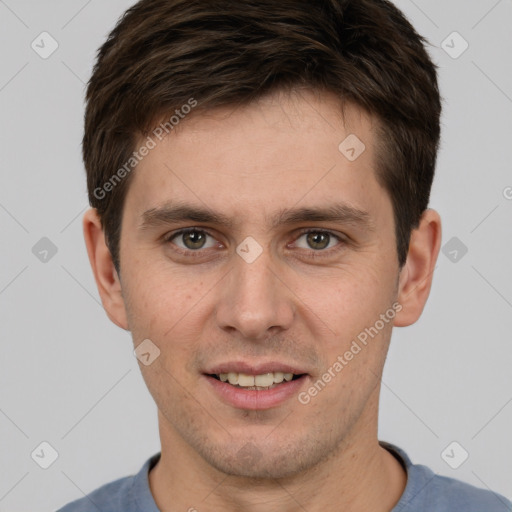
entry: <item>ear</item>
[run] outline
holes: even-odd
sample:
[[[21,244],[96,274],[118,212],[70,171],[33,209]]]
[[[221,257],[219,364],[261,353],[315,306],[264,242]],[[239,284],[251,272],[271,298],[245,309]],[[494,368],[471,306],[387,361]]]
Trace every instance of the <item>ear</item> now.
[[[430,292],[434,270],[441,244],[441,222],[439,214],[435,210],[427,209],[422,216],[418,227],[412,231],[406,263],[404,265],[400,273],[399,280],[398,302],[402,305],[402,310],[398,312],[395,318],[394,325],[398,327],[408,326],[416,322],[422,313]]]
[[[83,221],[83,227],[84,237],[89,259],[103,306],[110,320],[123,329],[128,330],[127,316],[121,288],[121,283],[113,262],[111,254],[106,244],[104,234],[101,226],[101,222],[96,209],[91,208],[84,214]]]

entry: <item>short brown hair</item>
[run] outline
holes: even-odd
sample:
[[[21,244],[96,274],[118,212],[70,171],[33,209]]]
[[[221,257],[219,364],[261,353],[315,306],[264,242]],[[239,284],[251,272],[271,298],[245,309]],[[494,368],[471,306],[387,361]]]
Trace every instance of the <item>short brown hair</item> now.
[[[160,121],[193,99],[200,105],[194,113],[222,106],[247,104],[268,93],[304,86],[333,93],[343,102],[351,102],[375,116],[378,122],[377,179],[389,194],[393,205],[399,266],[405,263],[411,234],[428,205],[439,143],[441,105],[436,70],[424,46],[426,40],[417,33],[397,7],[385,0],[140,0],[124,14],[100,50],[87,90],[83,151],[90,205],[97,209],[116,270],[120,272],[119,244],[123,205],[131,175],[127,168],[121,173],[121,167],[132,158],[136,143]]]

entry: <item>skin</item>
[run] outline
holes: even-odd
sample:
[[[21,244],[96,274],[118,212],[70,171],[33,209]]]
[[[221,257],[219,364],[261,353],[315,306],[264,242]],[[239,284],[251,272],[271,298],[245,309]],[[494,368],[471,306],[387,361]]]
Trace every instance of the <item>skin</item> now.
[[[428,296],[441,239],[441,221],[435,210],[425,210],[418,228],[413,231],[407,261],[401,270],[398,265],[392,206],[389,195],[376,180],[375,119],[354,106],[346,105],[343,119],[336,97],[304,90],[299,92],[274,94],[241,109],[222,108],[188,117],[139,163],[128,190],[123,215],[120,249],[121,277],[115,271],[95,209],[85,212],[83,224],[87,249],[103,305],[111,321],[132,333],[135,347],[148,337],[160,350],[160,356],[148,367],[139,363],[143,377],[157,405],[162,452],[160,461],[149,475],[151,489],[160,510],[237,511],[390,511],[398,501],[406,485],[406,474],[395,458],[378,444],[377,429],[380,381],[393,327],[410,325],[419,318]],[[402,309],[306,406],[294,396],[277,407],[256,411],[234,407],[221,400],[201,375],[207,366],[233,360],[286,362],[302,368],[309,374],[300,392],[308,389],[348,350],[358,334],[374,324],[397,301]],[[177,200],[223,214],[233,221],[233,226],[187,221],[141,227],[143,212]],[[341,202],[366,212],[368,223],[316,220],[272,227],[269,220],[281,209],[307,207],[314,209]],[[356,134],[367,149],[352,163],[337,148],[349,134]],[[236,247],[249,235],[257,241],[263,253],[250,264],[237,254]],[[166,241],[162,238],[190,226],[208,231],[202,248],[182,236]],[[333,233],[319,242],[314,229]],[[313,238],[299,231],[310,228]]]

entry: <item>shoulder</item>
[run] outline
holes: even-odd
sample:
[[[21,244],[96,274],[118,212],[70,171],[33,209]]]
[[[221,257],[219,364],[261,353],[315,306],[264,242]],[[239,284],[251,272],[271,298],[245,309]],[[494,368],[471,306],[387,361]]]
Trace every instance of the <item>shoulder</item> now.
[[[115,512],[123,510],[122,507],[130,492],[134,477],[127,476],[106,484],[98,488],[84,497],[69,503],[56,512],[88,512],[95,507],[103,512]]]
[[[419,465],[415,465],[415,469],[417,473],[423,473],[425,477],[430,479],[425,490],[426,499],[431,505],[432,510],[440,511],[463,510],[466,512],[512,512],[512,503],[503,496],[486,489],[479,488],[453,478],[434,474],[429,468]]]
[[[419,464],[413,464],[405,452],[401,449],[388,443],[380,442],[382,446],[390,451],[402,462],[407,472],[407,483],[403,495],[391,512],[451,512],[455,510],[460,510],[466,512],[512,512],[512,502],[499,494],[486,489],[479,488],[456,479],[435,474],[430,468]]]
[[[127,476],[105,484],[83,497],[67,504],[56,512],[89,512],[92,510],[100,510],[103,512],[138,512],[142,510],[149,512],[153,509],[154,502],[149,489],[148,474],[150,470],[156,463],[160,456],[159,452],[148,459],[136,475]]]

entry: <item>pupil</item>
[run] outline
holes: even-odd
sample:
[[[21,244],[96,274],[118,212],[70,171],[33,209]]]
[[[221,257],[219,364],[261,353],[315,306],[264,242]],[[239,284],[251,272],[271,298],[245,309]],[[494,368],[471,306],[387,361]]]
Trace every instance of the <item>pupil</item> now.
[[[204,235],[201,233],[194,231],[185,234],[185,244],[190,246],[192,248],[200,248],[203,244],[204,246]],[[188,244],[186,243],[189,242]]]
[[[329,239],[328,235],[323,233],[314,233],[308,235],[308,242],[313,249],[322,249],[326,247],[328,245]]]

